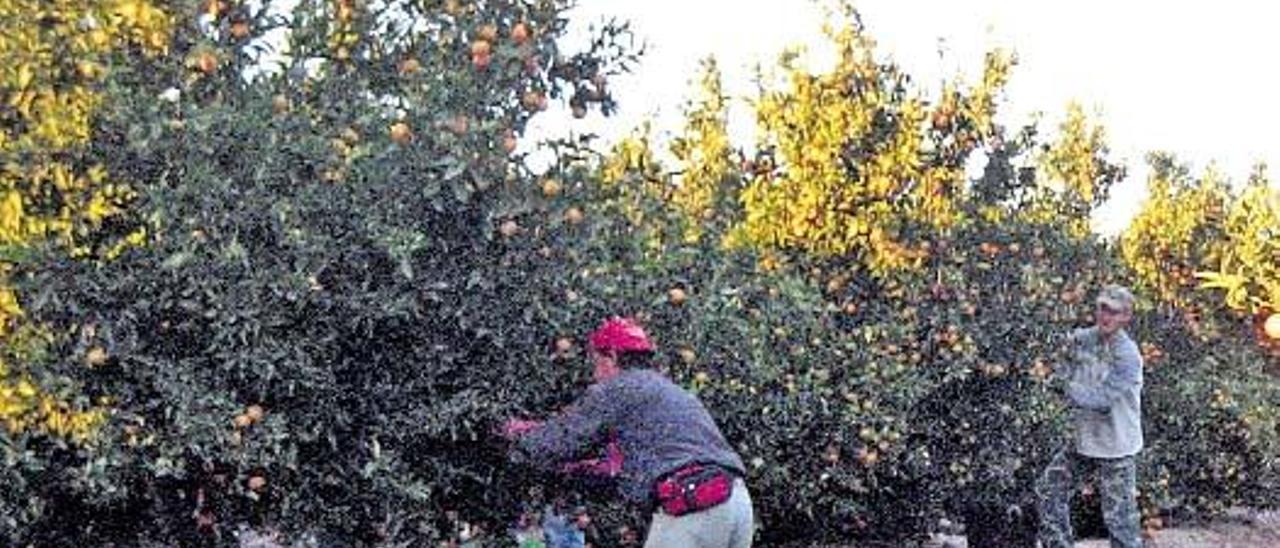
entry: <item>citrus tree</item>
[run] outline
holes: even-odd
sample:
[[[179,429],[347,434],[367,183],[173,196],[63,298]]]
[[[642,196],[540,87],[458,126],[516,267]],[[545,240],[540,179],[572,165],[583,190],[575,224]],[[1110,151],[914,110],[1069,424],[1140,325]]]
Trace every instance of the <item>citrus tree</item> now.
[[[1152,384],[1146,412],[1157,419],[1150,422],[1148,433],[1153,442],[1146,472],[1156,482],[1151,491],[1162,493],[1164,507],[1211,514],[1237,504],[1274,506],[1277,417],[1272,411],[1277,400],[1275,341],[1265,333],[1265,321],[1273,314],[1269,290],[1276,262],[1268,248],[1275,221],[1274,193],[1259,170],[1243,188],[1234,188],[1219,174],[1210,170],[1197,179],[1170,154],[1152,154],[1147,159],[1153,168],[1147,201],[1118,241],[1125,268],[1149,298],[1138,329]]]
[[[1260,346],[1276,352],[1279,328],[1266,332],[1265,325],[1279,310],[1275,234],[1280,226],[1280,196],[1259,167],[1242,187],[1234,188],[1221,174],[1211,170],[1196,178],[1170,154],[1153,154],[1148,160],[1154,171],[1148,183],[1149,196],[1121,239],[1124,256],[1142,284],[1183,314],[1199,328],[1214,335],[1252,333]]]
[[[36,5],[29,2],[7,1],[0,4],[0,98],[4,101],[0,111],[0,424],[13,435],[35,432],[78,442],[88,438],[105,417],[96,404],[33,374],[24,365],[40,352],[48,335],[40,326],[25,322],[8,274],[14,260],[30,246],[47,241],[73,257],[109,257],[142,237],[119,215],[131,197],[126,180],[110,174],[90,151],[93,119],[103,103],[107,66],[122,59],[160,55],[168,45],[168,15],[148,2],[54,3]]]
[[[492,442],[492,424],[550,391],[522,373],[543,359],[548,326],[525,308],[496,313],[491,304],[528,302],[515,296],[536,290],[504,258],[513,220],[537,193],[517,154],[524,125],[554,100],[608,110],[607,76],[631,62],[623,28],[607,24],[582,52],[561,51],[556,43],[568,25],[560,2],[297,2],[289,11],[271,3],[211,2],[173,3],[161,53],[104,64],[101,104],[93,115],[83,155],[136,193],[128,214],[147,230],[141,246],[104,261],[80,259],[47,242],[16,262],[14,280],[28,320],[48,329],[43,351],[21,359],[50,378],[70,379],[83,394],[111,402],[95,443],[72,447],[38,435],[9,436],[5,510],[7,538],[16,543],[57,544],[81,540],[196,544],[224,540],[240,526],[275,528],[290,536],[315,535],[323,542],[420,542],[453,539],[455,521],[501,527],[515,489],[499,488],[504,452]],[[75,511],[91,518],[65,521]]]

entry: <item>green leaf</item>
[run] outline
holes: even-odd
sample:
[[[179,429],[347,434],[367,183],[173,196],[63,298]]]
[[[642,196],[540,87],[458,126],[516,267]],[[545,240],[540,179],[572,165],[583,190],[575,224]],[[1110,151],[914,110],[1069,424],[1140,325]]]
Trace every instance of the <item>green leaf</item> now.
[[[0,262],[5,262],[13,264],[24,264],[36,259],[37,253],[27,246],[13,244],[0,245]]]
[[[473,190],[470,183],[464,183],[459,181],[451,185],[455,199],[461,203],[468,203],[473,193]]]
[[[181,251],[172,254],[162,262],[161,267],[167,270],[176,270],[187,264],[193,257],[192,253],[185,251]]]
[[[455,179],[462,175],[467,170],[467,165],[465,162],[457,161],[452,157],[448,157],[445,163],[448,167],[442,177],[442,181],[450,181]]]

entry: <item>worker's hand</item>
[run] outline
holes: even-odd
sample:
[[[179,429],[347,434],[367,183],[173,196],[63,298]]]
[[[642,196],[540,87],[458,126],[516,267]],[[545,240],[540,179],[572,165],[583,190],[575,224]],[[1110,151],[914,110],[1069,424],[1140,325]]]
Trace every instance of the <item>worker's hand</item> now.
[[[503,427],[501,432],[503,436],[509,439],[513,439],[520,436],[541,426],[541,421],[518,419],[512,419],[508,420]]]

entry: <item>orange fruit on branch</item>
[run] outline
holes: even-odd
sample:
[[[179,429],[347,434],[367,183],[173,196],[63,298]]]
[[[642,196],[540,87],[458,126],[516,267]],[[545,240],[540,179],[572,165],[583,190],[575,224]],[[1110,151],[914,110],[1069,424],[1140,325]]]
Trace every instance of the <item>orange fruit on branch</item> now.
[[[107,352],[102,347],[94,346],[87,351],[85,357],[85,363],[92,368],[99,367],[106,364],[109,357]]]
[[[511,39],[518,45],[522,45],[528,41],[531,35],[529,28],[525,23],[521,22],[516,24],[511,31]]]
[[[209,16],[216,19],[227,9],[226,3],[219,0],[210,0],[205,3],[204,10]]]
[[[518,224],[515,220],[506,220],[499,226],[499,233],[508,238],[515,236],[519,232],[520,228]]]
[[[1263,328],[1264,332],[1270,339],[1280,341],[1280,313],[1273,313],[1264,321]]]
[[[470,48],[472,63],[478,68],[482,68],[486,67],[490,64],[492,56],[492,49],[491,42],[487,40],[481,39],[473,42]]]
[[[275,95],[272,100],[272,107],[273,113],[278,115],[287,113],[291,108],[291,103],[285,95]]]
[[[567,353],[573,349],[574,344],[572,340],[566,337],[562,337],[556,340],[555,347],[557,352],[561,354]]]
[[[950,116],[945,112],[940,110],[934,112],[932,116],[932,122],[934,129],[941,131],[947,129],[950,125]]]
[[[561,191],[561,184],[555,179],[547,178],[542,183],[542,191],[543,195],[549,198],[557,196]]]
[[[217,56],[211,52],[205,51],[198,55],[195,61],[196,66],[199,71],[205,74],[211,74],[217,69],[218,63]]]
[[[253,422],[258,422],[263,419],[265,412],[263,408],[260,405],[254,404],[247,407],[244,414]]]
[[[408,124],[404,122],[397,122],[390,125],[389,132],[392,141],[400,145],[406,145],[412,141],[413,133]]]
[[[582,223],[585,219],[585,215],[582,210],[577,207],[570,207],[565,214],[565,220],[570,224],[576,225]]]
[[[231,36],[239,40],[245,39],[250,33],[250,27],[247,21],[239,20],[231,24],[230,31]]]
[[[689,348],[683,348],[679,350],[679,355],[683,363],[688,364],[693,364],[696,360],[697,357],[695,352]]]
[[[419,61],[413,58],[409,58],[402,61],[399,65],[398,70],[401,75],[407,75],[416,73],[421,69],[421,65]]]

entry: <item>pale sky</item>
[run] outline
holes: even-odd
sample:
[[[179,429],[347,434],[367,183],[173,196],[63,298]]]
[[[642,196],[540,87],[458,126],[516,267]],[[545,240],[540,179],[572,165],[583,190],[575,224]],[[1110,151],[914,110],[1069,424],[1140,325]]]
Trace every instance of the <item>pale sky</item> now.
[[[893,58],[921,83],[930,86],[957,74],[976,79],[985,50],[997,46],[1013,49],[1020,58],[1007,93],[1002,122],[1019,127],[1035,112],[1044,112],[1043,130],[1053,129],[1071,99],[1081,103],[1105,123],[1114,157],[1129,167],[1129,179],[1113,190],[1113,198],[1096,219],[1099,231],[1112,233],[1125,225],[1145,191],[1144,153],[1157,149],[1171,150],[1199,171],[1211,162],[1232,179],[1243,180],[1252,164],[1259,161],[1280,167],[1280,99],[1275,54],[1280,51],[1280,3],[1249,0],[1190,2],[1142,0],[1076,0],[1069,2],[1025,0],[862,0],[855,3],[882,53]],[[576,122],[561,112],[541,117],[534,135],[548,131],[596,132],[611,142],[648,118],[654,118],[657,130],[677,130],[681,106],[690,93],[699,60],[711,54],[718,59],[729,95],[742,99],[753,94],[753,65],[770,65],[784,47],[799,44],[820,45],[821,7],[809,0],[583,0],[570,17],[579,28],[611,16],[630,21],[649,49],[636,72],[610,82],[622,113],[606,121],[595,114]],[[753,117],[740,99],[731,110],[731,130],[750,146]],[[945,44],[946,56],[939,58],[939,39]],[[822,55],[815,51],[815,65],[821,69]]]

